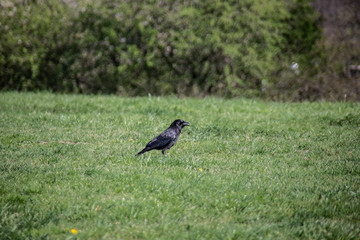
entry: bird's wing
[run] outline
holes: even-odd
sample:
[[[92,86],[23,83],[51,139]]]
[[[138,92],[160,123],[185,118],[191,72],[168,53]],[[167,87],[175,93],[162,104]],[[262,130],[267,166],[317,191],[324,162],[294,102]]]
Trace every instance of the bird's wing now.
[[[150,141],[146,146],[146,148],[157,149],[161,149],[169,144],[172,140],[173,139],[169,136],[161,134]]]

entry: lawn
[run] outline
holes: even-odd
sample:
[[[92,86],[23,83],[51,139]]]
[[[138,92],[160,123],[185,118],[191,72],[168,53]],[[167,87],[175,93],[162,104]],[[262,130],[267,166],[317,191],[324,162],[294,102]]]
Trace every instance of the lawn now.
[[[285,103],[243,99],[152,97],[127,98],[111,96],[58,95],[49,93],[9,93],[0,93],[0,208],[1,213],[0,228],[1,239],[221,239],[360,239],[360,104],[344,102]],[[163,157],[160,151],[151,151],[139,157],[134,157],[152,138],[164,130],[177,118],[191,122],[191,126],[184,128],[177,143],[167,153],[167,158]]]

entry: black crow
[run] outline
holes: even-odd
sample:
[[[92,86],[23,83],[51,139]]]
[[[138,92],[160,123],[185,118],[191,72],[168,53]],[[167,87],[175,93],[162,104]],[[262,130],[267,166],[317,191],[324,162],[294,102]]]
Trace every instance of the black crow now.
[[[190,123],[180,119],[176,119],[170,126],[170,127],[163,132],[161,134],[150,141],[143,150],[138,153],[137,156],[151,150],[162,150],[162,153],[165,157],[165,151],[171,148],[176,142],[180,134],[183,127],[191,125],[190,124]]]

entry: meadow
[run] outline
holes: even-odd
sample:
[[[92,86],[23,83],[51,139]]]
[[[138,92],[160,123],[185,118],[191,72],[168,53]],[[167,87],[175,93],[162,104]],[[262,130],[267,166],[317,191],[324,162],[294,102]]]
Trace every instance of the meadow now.
[[[8,92],[0,94],[0,239],[360,239],[360,104],[350,102],[317,102],[287,103],[245,99],[150,97],[125,98],[116,96],[68,95],[45,93],[25,93]],[[177,118],[191,122],[191,126],[184,128],[177,142],[164,159],[160,151],[151,151],[139,157],[134,157],[152,138],[164,130]]]

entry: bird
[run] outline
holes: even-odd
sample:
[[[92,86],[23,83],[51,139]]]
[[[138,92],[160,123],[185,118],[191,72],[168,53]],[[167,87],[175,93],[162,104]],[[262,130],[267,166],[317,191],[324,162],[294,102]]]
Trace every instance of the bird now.
[[[139,152],[136,156],[138,156],[142,154],[151,150],[162,150],[162,154],[166,157],[165,151],[169,149],[176,143],[181,131],[185,126],[189,126],[190,124],[189,122],[179,119],[177,119],[164,131],[159,135],[153,139],[146,145],[144,149]]]

